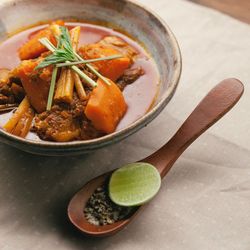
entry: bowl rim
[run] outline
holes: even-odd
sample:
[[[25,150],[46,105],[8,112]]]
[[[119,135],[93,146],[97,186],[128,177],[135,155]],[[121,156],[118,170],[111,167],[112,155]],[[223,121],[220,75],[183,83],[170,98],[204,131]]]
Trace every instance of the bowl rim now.
[[[56,142],[40,140],[32,140],[19,137],[11,134],[7,132],[0,128],[0,137],[4,138],[6,143],[14,145],[15,142],[28,146],[39,147],[39,148],[50,149],[61,151],[63,149],[69,149],[85,148],[89,150],[95,149],[123,139],[134,133],[152,121],[165,107],[171,98],[174,94],[178,85],[180,79],[182,68],[182,59],[179,45],[175,36],[166,22],[156,13],[151,9],[143,4],[137,1],[133,0],[123,0],[126,2],[144,10],[155,18],[165,30],[169,37],[172,48],[174,58],[175,68],[173,72],[172,78],[170,80],[170,85],[167,90],[162,96],[162,99],[145,114],[139,118],[131,124],[122,129],[101,137],[89,140],[84,140],[65,142]]]

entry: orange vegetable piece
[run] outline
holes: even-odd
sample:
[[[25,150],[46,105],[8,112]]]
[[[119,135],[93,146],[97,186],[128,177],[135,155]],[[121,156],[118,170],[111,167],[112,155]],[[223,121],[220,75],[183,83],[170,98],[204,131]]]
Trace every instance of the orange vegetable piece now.
[[[127,108],[127,105],[124,98],[122,93],[115,83],[111,81],[110,82],[111,85],[108,85],[100,79],[97,81],[98,85],[91,93],[90,97],[85,110],[85,114],[88,119],[92,121],[92,123],[97,130],[107,133],[111,133],[114,132],[119,122],[126,112]]]
[[[112,81],[116,81],[124,72],[127,69],[131,66],[132,62],[130,58],[125,56],[124,57],[111,60],[106,60],[93,63],[93,65],[97,67],[98,71],[104,76],[112,80]],[[95,43],[97,44],[91,44],[80,48],[80,51],[85,59],[92,59],[109,56],[116,55],[121,55],[121,52],[110,46],[101,44],[99,43]]]
[[[60,25],[64,25],[64,22],[62,21],[57,21],[53,23],[48,27],[46,28],[41,30],[32,36],[30,40],[29,40],[19,48],[19,57],[21,60],[25,60],[32,59],[39,57],[42,53],[48,51],[48,49],[39,42],[39,39],[44,38],[42,37],[48,38],[56,47],[57,42],[53,31],[52,25],[56,24]]]
[[[48,77],[44,77],[45,73],[44,72],[39,75],[37,71],[35,71],[35,67],[39,64],[39,60],[34,61],[32,60],[28,60],[22,62],[19,67],[16,68],[13,72],[13,74],[21,79],[22,85],[31,104],[35,110],[39,113],[40,113],[46,110],[49,89],[50,85],[50,81],[47,80]],[[48,74],[49,68],[45,68],[44,71],[46,71],[46,75]],[[51,76],[51,72],[50,70],[50,74]]]

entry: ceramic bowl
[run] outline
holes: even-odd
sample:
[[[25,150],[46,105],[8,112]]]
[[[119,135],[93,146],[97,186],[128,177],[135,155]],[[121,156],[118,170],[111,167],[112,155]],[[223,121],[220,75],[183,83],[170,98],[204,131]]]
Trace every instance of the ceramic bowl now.
[[[168,26],[163,20],[150,10],[144,6],[133,1],[125,0],[69,0],[53,0],[47,1],[19,0],[0,0],[0,41],[4,40],[8,34],[23,27],[31,25],[41,21],[55,19],[74,19],[85,20],[86,22],[109,23],[122,30],[126,30],[132,37],[144,44],[144,45],[156,62],[160,77],[161,84],[157,100],[149,112],[125,128],[111,134],[92,140],[61,143],[42,141],[33,141],[16,137],[0,129],[0,140],[5,143],[31,153],[46,155],[69,155],[85,153],[96,149],[119,141],[127,137],[145,126],[159,114],[171,99],[177,87],[181,72],[181,56],[178,44],[172,32]]]

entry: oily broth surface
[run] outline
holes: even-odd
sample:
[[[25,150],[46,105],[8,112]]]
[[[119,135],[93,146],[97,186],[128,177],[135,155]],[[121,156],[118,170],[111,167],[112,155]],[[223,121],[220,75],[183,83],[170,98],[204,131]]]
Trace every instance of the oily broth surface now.
[[[157,95],[159,86],[159,74],[154,61],[148,54],[142,46],[127,36],[117,31],[106,27],[93,24],[74,22],[70,22],[66,24],[70,27],[79,25],[81,28],[81,33],[79,45],[83,45],[97,42],[107,35],[114,35],[120,37],[136,49],[139,54],[132,67],[137,67],[141,66],[144,70],[145,74],[132,84],[127,86],[123,92],[128,108],[127,112],[118,125],[117,130],[121,130],[141,117],[150,109]],[[45,25],[39,25],[20,32],[12,36],[0,44],[0,68],[6,68],[11,69],[17,66],[20,62],[18,55],[18,48],[38,31],[47,26]],[[3,126],[11,116],[12,112],[9,112],[4,114],[0,114],[0,126],[2,129]],[[33,133],[29,133],[26,138],[34,140],[40,139]]]

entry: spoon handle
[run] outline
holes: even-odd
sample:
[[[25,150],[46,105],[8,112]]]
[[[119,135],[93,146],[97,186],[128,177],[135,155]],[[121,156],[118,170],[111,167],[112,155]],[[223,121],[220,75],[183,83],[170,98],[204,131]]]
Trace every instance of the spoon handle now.
[[[208,93],[182,125],[174,136],[170,140],[170,141],[153,154],[142,161],[146,162],[151,163],[157,168],[160,173],[162,178],[164,177],[179,157],[193,141],[197,138],[210,127],[215,123],[235,105],[240,98],[244,91],[244,86],[239,80],[235,79],[226,79],[221,82],[217,85]]]

